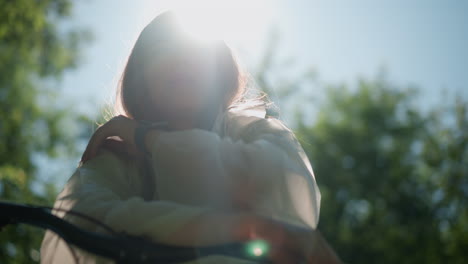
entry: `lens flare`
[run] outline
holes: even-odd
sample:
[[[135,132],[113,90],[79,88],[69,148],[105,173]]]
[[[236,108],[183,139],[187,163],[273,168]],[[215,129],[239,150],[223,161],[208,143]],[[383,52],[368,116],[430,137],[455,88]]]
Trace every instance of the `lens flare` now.
[[[246,248],[246,252],[248,256],[253,257],[264,257],[267,253],[268,255],[269,247],[270,247],[268,243],[264,240],[255,240],[248,243],[247,242]]]

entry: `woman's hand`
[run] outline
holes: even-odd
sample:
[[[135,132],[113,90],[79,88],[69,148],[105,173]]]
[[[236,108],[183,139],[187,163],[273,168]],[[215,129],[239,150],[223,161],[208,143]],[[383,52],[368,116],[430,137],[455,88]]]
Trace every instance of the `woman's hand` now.
[[[213,210],[199,216],[180,228],[165,239],[167,244],[181,246],[211,246],[233,242],[240,242],[247,243],[262,240],[268,244],[268,251],[259,253],[266,255],[273,263],[284,264],[297,264],[301,263],[314,264],[340,264],[342,263],[332,249],[323,238],[318,231],[296,227],[276,221],[254,214],[243,211],[225,211]],[[256,254],[254,250],[252,253]]]
[[[274,263],[297,263],[320,264],[338,264],[342,263],[337,255],[322,236],[318,230],[312,230],[293,226],[276,221],[256,216],[248,222],[246,227],[244,227],[244,231],[247,230],[247,236],[251,239],[261,239],[270,243],[270,248],[269,255]]]
[[[128,153],[135,154],[139,153],[134,141],[134,136],[135,130],[138,125],[137,121],[121,115],[113,118],[100,127],[95,131],[88,144],[83,154],[81,160],[81,164],[91,159],[96,156],[99,149],[109,137],[116,137],[120,138],[122,145]]]

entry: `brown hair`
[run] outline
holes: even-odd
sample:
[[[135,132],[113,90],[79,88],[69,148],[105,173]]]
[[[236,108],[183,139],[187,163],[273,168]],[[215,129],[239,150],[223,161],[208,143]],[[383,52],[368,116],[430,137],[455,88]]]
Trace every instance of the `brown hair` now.
[[[151,121],[166,121],[164,120],[158,120],[157,113],[151,113],[151,103],[149,100],[148,92],[151,86],[147,81],[145,77],[145,68],[148,63],[148,57],[157,56],[158,45],[174,42],[178,43],[189,41],[180,29],[177,24],[173,13],[169,11],[157,16],[146,26],[140,34],[132,50],[120,81],[117,92],[115,112],[134,119],[143,119]],[[231,49],[221,40],[210,46],[215,56],[216,68],[214,66],[216,79],[216,93],[212,98],[210,105],[210,111],[206,112],[210,115],[208,122],[212,123],[214,121],[215,113],[220,107],[224,110],[241,98],[245,91],[245,78],[235,58]]]

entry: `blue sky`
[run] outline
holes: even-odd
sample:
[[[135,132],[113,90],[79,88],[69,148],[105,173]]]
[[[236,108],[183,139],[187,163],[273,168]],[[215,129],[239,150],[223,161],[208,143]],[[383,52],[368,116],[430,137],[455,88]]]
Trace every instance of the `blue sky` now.
[[[279,54],[295,58],[298,69],[312,67],[318,70],[321,81],[335,83],[344,82],[352,84],[359,76],[373,77],[383,65],[388,71],[388,78],[400,85],[413,84],[418,85],[423,89],[422,104],[431,106],[438,101],[442,89],[468,96],[468,1],[403,1],[399,0],[385,1],[358,0],[350,1],[324,0],[318,1],[308,0],[276,0],[269,2],[267,9],[258,8],[258,19],[262,19],[265,10],[273,14],[272,23],[279,28],[281,39],[279,47]],[[102,0],[76,2],[73,20],[73,24],[88,28],[94,33],[95,39],[83,52],[83,63],[78,70],[67,73],[62,84],[66,96],[72,97],[81,110],[92,113],[107,100],[111,98],[124,63],[138,34],[149,18],[168,6],[167,1],[150,1]],[[255,64],[265,44],[261,39],[265,39],[267,29],[258,30],[259,40],[245,40],[236,46],[240,51],[240,58],[246,66]]]
[[[352,81],[358,75],[371,75],[381,64],[388,68],[391,77],[399,82],[419,84],[432,94],[444,87],[453,90],[462,91],[467,86],[468,54],[468,2],[459,5],[452,1],[361,1],[322,1],[314,5],[314,1],[292,1],[284,6],[289,6],[284,16],[289,17],[293,36],[287,46],[299,54],[303,53],[303,62],[315,65],[325,78],[332,81],[339,80]]]

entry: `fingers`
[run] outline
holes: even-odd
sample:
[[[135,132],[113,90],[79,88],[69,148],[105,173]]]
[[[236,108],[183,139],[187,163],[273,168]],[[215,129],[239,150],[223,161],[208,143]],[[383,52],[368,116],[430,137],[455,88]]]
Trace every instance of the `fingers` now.
[[[116,122],[117,120],[121,119],[121,116],[116,116],[101,126],[97,128],[97,129],[92,136],[82,156],[82,158],[81,162],[83,163],[87,161],[96,156],[97,152],[99,148],[103,143],[105,139],[112,135],[112,128]]]
[[[274,262],[272,263],[291,264],[295,264],[302,263],[305,259],[303,255],[298,253],[296,250],[291,250],[286,247],[283,246],[273,245],[269,254],[269,258]]]
[[[133,135],[136,124],[137,123],[133,120],[121,115],[114,117],[107,122],[103,125],[98,128],[92,136],[82,156],[81,163],[83,163],[91,159],[96,156],[100,148],[108,137],[117,136],[125,142],[125,147],[129,153],[136,153],[136,148],[133,141]]]
[[[275,263],[303,263],[306,259],[306,255],[303,250],[303,246],[296,235],[294,230],[287,229],[288,226],[279,222],[268,219],[260,219],[252,228],[251,235],[251,239],[261,239],[267,241],[270,249],[268,254],[270,259]]]
[[[292,237],[284,236],[280,241],[272,242],[270,254],[270,259],[275,263],[288,263],[295,264],[302,263],[306,260],[306,256],[299,247],[296,246]]]
[[[106,124],[98,128],[92,136],[82,156],[81,161],[83,163],[87,161],[96,156],[98,150],[104,141],[108,136],[106,132]]]

